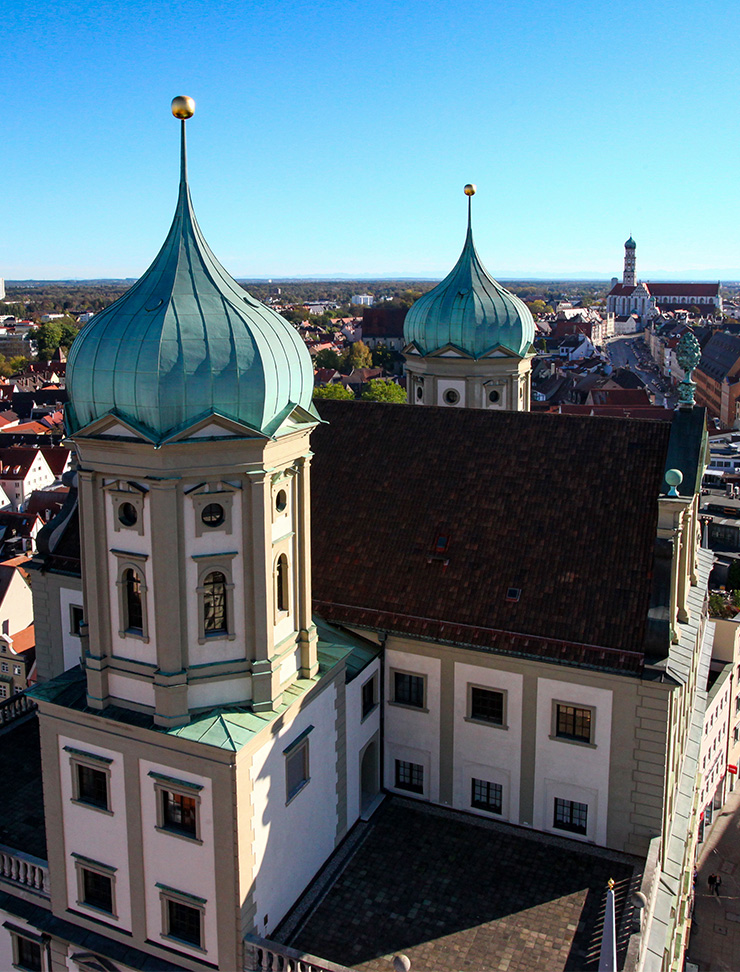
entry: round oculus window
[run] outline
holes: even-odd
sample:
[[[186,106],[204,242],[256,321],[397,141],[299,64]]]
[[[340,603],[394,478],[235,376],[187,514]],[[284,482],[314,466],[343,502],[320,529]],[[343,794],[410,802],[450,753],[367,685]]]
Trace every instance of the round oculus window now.
[[[118,520],[125,526],[131,526],[135,525],[138,519],[138,514],[134,505],[128,502],[123,502],[118,509]]]
[[[287,496],[286,491],[281,489],[277,494],[275,504],[277,512],[281,513],[286,510],[287,504]]]
[[[495,390],[491,390],[488,396],[490,403],[497,403],[500,399],[500,393]]]
[[[201,519],[204,525],[213,528],[220,526],[224,522],[225,516],[223,505],[216,503],[208,503],[203,509],[201,515]]]
[[[417,400],[421,399],[423,395],[423,390],[421,386],[418,386],[416,390],[416,396]]]
[[[458,391],[454,389],[449,389],[444,392],[443,398],[445,402],[450,405],[456,405],[460,400],[460,395]]]

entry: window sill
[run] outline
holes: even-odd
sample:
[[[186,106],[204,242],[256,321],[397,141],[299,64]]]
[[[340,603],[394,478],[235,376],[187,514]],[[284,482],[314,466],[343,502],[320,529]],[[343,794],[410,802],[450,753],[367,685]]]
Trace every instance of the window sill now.
[[[114,812],[106,808],[98,806],[92,803],[82,800],[72,798],[70,801],[73,805],[89,809],[108,816],[113,816]]]
[[[509,729],[508,725],[487,720],[479,719],[468,716],[464,717],[464,721],[473,724],[497,729],[507,731]]]
[[[416,705],[389,700],[387,704],[390,706],[398,707],[404,709],[424,713],[429,713],[429,709],[425,707],[416,706]]]
[[[155,826],[155,830],[159,833],[178,838],[187,842],[187,843],[202,846],[204,841],[196,836],[165,827]]]
[[[120,637],[126,639],[131,639],[140,641],[146,644],[150,642],[149,636],[144,635],[141,631],[133,629],[125,629],[118,632]]]
[[[596,749],[597,745],[593,743],[569,738],[563,736],[549,735],[549,740],[583,748]]]
[[[198,644],[202,645],[216,641],[232,641],[236,640],[236,634],[228,631],[216,632],[203,635],[198,638]]]
[[[185,947],[194,951],[200,952],[202,954],[207,954],[207,950],[201,946],[178,938],[175,936],[162,933],[159,936],[165,941],[171,943],[179,948]]]
[[[79,908],[85,909],[85,911],[80,913],[84,914],[88,911],[92,912],[94,916],[100,915],[107,919],[117,922],[119,920],[119,916],[102,908],[96,906],[83,901],[78,900],[76,903]]]

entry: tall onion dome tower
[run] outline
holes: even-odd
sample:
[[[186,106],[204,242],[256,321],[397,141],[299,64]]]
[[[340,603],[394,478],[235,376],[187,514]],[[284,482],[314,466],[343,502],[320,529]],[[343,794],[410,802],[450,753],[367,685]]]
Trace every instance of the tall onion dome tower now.
[[[457,264],[443,281],[417,301],[408,312],[404,326],[405,350],[409,403],[414,404],[528,411],[530,406],[530,377],[535,329],[531,313],[522,301],[497,283],[484,268],[474,246],[471,217],[472,199],[477,187],[469,183],[464,190],[468,198],[468,223],[465,243]]]
[[[67,366],[69,435],[77,449],[87,647],[85,659],[89,707],[103,710],[109,703],[149,713],[159,726],[186,725],[192,712],[219,705],[247,704],[255,711],[274,711],[293,681],[317,676],[316,634],[311,618],[309,531],[309,434],[319,420],[312,408],[313,370],[307,349],[292,325],[244,291],[215,259],[196,222],[187,180],[185,125],[195,110],[192,98],[175,98],[172,113],[181,120],[181,173],[176,213],[163,247],[141,279],[120,299],[94,317],[74,342]]]
[[[623,286],[636,286],[636,244],[631,235],[624,245],[625,252],[624,261]]]

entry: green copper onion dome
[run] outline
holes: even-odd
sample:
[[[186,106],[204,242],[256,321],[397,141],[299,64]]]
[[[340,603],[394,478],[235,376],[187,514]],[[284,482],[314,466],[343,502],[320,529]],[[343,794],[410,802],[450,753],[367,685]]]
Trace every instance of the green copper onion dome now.
[[[407,344],[413,344],[422,355],[430,354],[450,345],[477,359],[500,346],[523,358],[534,340],[535,328],[533,318],[523,301],[497,283],[484,268],[474,246],[471,219],[471,199],[475,186],[465,186],[468,197],[468,223],[466,240],[457,264],[444,280],[414,303],[408,312],[404,325],[404,338]]]
[[[187,180],[185,121],[195,107],[191,99],[175,99],[172,112],[181,118],[181,176],[176,212],[164,245],[147,271],[125,295],[93,318],[73,344],[67,365],[67,384],[70,399],[66,419],[70,434],[111,413],[160,440],[214,413],[268,435],[275,431],[296,405],[311,411],[313,371],[309,353],[295,329],[283,317],[250,296],[221,266],[209,248],[195,219]]]
[[[633,238],[630,235],[630,238],[626,241],[624,245],[626,249],[632,249],[632,250],[636,249],[636,244]]]

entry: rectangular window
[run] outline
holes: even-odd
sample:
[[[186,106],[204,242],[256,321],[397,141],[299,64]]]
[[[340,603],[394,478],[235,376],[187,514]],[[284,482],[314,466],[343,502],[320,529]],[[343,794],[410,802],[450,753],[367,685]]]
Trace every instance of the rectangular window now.
[[[470,686],[469,709],[469,718],[475,720],[486,722],[501,726],[504,722],[504,693],[500,691],[490,690],[475,686]]]
[[[195,797],[163,789],[161,792],[163,828],[176,831],[191,837],[197,836],[197,803]]]
[[[589,743],[591,742],[592,722],[593,709],[557,703],[556,708],[556,719],[555,734],[557,738]]]
[[[406,790],[416,793],[423,793],[424,787],[424,769],[423,765],[396,759],[395,764],[395,784],[397,788]]]
[[[0,699],[8,697],[7,696],[7,686],[4,684],[0,684]]]
[[[553,826],[556,828],[579,834],[587,834],[587,822],[588,806],[579,802],[555,798]]]
[[[9,666],[8,662],[4,661],[3,661],[0,666],[0,670],[5,673],[9,673]]]
[[[425,680],[423,676],[416,675],[395,671],[393,675],[393,701],[398,704],[406,705],[418,708],[425,708],[424,694]]]
[[[33,972],[41,972],[42,968],[42,954],[41,945],[24,937],[16,936],[16,959],[15,963],[19,968]]]
[[[159,884],[162,913],[162,937],[199,949],[204,950],[204,920],[206,899]]]
[[[86,803],[96,807],[108,810],[108,777],[107,772],[78,762],[77,766],[78,780],[78,787],[77,798],[79,802]]]
[[[78,904],[87,906],[115,917],[115,902],[114,889],[116,868],[90,859],[78,854],[73,854],[77,874],[78,896]]]
[[[83,610],[82,606],[72,605],[70,607],[70,633],[76,636],[80,636],[80,629],[83,622]]]
[[[502,814],[502,785],[473,778],[472,780],[471,807],[498,814]]]
[[[79,750],[70,746],[64,746],[65,750],[70,756],[70,763],[72,778],[72,797],[73,801],[93,809],[109,813],[111,812],[110,788],[110,767],[112,762],[111,758]]]
[[[309,763],[309,741],[308,737],[314,726],[309,726],[282,751],[285,758],[286,788],[286,803],[290,802],[310,780]]]
[[[201,947],[201,913],[198,909],[173,900],[168,900],[167,904],[168,918],[168,924],[167,935],[197,947]]]
[[[22,670],[20,665],[14,665],[13,670],[13,672],[15,676],[19,676],[22,674]]]
[[[377,676],[375,674],[362,685],[362,717],[363,719],[373,711],[377,704]]]
[[[149,775],[154,781],[157,815],[157,829],[186,839],[200,841],[200,792],[203,787],[199,784],[177,779],[150,771]]]

